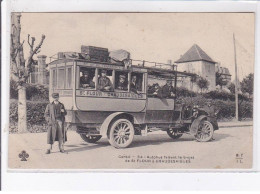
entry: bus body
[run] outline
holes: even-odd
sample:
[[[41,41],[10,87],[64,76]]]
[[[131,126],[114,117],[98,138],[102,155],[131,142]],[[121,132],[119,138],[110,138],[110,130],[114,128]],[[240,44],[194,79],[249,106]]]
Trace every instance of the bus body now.
[[[183,111],[182,106],[175,104],[176,96],[176,85],[178,74],[184,74],[189,77],[189,74],[178,72],[173,68],[172,70],[166,69],[161,69],[153,67],[146,67],[143,65],[132,65],[128,66],[120,64],[112,64],[105,62],[77,59],[72,59],[62,58],[50,62],[48,66],[50,73],[49,91],[50,99],[53,92],[59,93],[60,100],[64,105],[67,113],[65,122],[71,126],[76,126],[78,132],[85,141],[94,142],[98,140],[103,136],[107,136],[111,144],[115,147],[120,148],[127,147],[132,141],[134,135],[145,134],[152,129],[156,129],[167,130],[167,133],[171,129],[182,129],[185,124],[185,128],[190,128],[194,119],[186,119],[184,122],[181,117]],[[164,83],[168,79],[173,80],[174,95],[171,97],[164,98],[149,94],[149,88],[156,81]],[[98,85],[102,70],[106,70],[107,74],[107,78],[111,81],[113,90],[109,91],[104,91],[100,90]],[[92,83],[92,87],[81,87],[81,76],[87,71]],[[121,75],[125,76],[127,84],[125,90],[120,90],[116,87]],[[131,84],[133,77],[137,80],[138,88],[136,91],[132,91]],[[119,127],[125,125],[128,131],[125,131]],[[118,131],[119,137],[113,137]],[[131,135],[125,135],[130,131]],[[214,129],[218,129],[214,124]],[[175,135],[178,133],[174,131]]]

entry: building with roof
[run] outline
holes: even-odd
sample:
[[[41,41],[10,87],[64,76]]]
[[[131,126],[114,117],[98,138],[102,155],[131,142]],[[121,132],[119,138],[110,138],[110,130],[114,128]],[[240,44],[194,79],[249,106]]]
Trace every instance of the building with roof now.
[[[206,52],[201,49],[197,44],[195,44],[175,62],[177,65],[178,71],[188,72],[190,73],[194,73],[208,80],[209,84],[208,91],[211,91],[216,89],[216,63],[210,56],[206,54]],[[190,89],[194,91],[199,91],[199,88],[194,84],[190,83]],[[187,79],[182,82],[185,83],[185,84],[187,88]]]

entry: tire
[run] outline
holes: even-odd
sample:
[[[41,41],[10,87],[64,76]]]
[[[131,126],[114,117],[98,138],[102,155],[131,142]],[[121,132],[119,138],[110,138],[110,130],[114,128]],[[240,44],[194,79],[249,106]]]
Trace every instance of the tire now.
[[[113,147],[118,148],[125,148],[129,146],[132,142],[134,137],[134,127],[132,123],[127,119],[122,118],[122,119],[115,120],[110,126],[108,133],[108,136],[109,142]]]
[[[100,135],[92,135],[80,134],[80,137],[86,142],[90,143],[94,143],[101,139],[102,136]]]
[[[172,139],[176,139],[180,138],[183,134],[179,133],[176,133],[173,128],[169,128],[167,131],[167,133]]]
[[[210,122],[206,120],[202,120],[199,125],[197,133],[195,136],[195,139],[200,142],[205,142],[210,141],[213,137],[214,132],[214,128],[212,124],[211,122],[210,124]]]

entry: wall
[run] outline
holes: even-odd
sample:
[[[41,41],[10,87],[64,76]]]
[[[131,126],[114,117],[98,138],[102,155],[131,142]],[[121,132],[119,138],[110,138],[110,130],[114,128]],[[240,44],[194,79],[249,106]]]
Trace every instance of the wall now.
[[[206,78],[209,82],[209,86],[208,91],[215,90],[216,88],[216,81],[215,68],[215,64],[204,61],[193,61],[195,62],[191,62],[179,63],[177,69],[177,70],[183,72],[194,73],[202,77]],[[178,79],[178,83],[177,86],[180,87],[184,87],[190,90],[197,92],[201,90],[197,87],[196,83],[191,83],[189,77],[186,78],[182,78]]]

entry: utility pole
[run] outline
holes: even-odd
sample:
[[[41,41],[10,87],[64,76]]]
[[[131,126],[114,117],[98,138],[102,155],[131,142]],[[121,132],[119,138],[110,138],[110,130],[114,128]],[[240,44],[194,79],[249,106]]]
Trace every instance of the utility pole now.
[[[234,51],[234,55],[235,69],[235,97],[236,113],[236,118],[237,122],[239,120],[238,111],[238,75],[236,55],[236,51],[235,36],[233,32]]]

